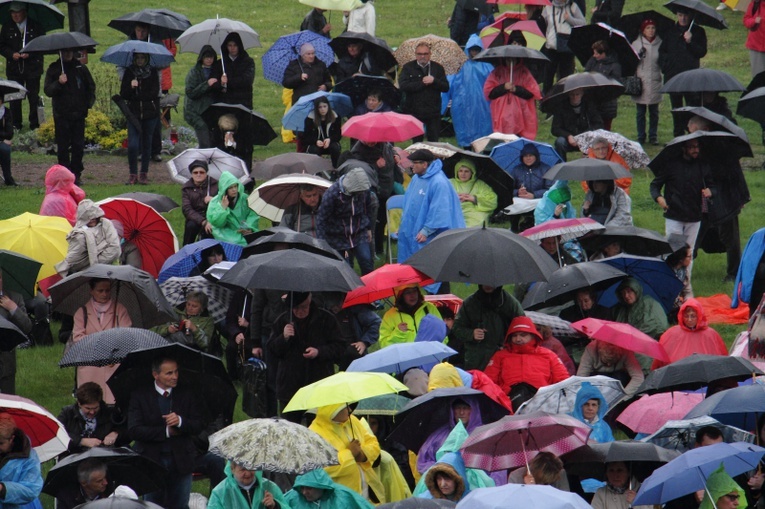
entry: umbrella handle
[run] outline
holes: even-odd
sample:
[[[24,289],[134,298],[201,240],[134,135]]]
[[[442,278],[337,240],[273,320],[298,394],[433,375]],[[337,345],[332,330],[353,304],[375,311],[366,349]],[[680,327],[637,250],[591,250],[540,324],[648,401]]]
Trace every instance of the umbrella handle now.
[[[521,438],[521,445],[524,457],[526,468],[528,474],[531,475],[528,459],[526,450],[525,449],[525,445],[523,440],[522,431],[524,430],[518,430],[520,438]]]

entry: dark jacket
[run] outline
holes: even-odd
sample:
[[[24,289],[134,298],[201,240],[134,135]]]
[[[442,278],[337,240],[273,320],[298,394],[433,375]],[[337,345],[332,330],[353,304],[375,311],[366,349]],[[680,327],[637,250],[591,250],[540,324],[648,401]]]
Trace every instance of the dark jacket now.
[[[273,290],[253,289],[250,323],[250,331],[253,345],[261,346],[263,341],[263,337],[268,338],[271,336],[272,328],[279,316],[285,312],[285,305],[282,299],[283,291],[277,290]]]
[[[566,137],[570,135],[574,136],[584,132],[603,128],[603,120],[594,103],[586,97],[582,99],[579,113],[575,112],[573,107],[567,102],[556,110],[552,120],[551,133],[557,137]]]
[[[10,108],[6,106],[4,115],[0,120],[0,141],[5,140],[11,140],[14,135],[13,116]]]
[[[739,160],[735,157],[721,151],[713,154],[705,154],[708,158],[714,181],[709,184],[713,197],[710,203],[706,220],[713,225],[719,224],[729,220],[740,213],[745,204],[751,201],[751,195]]]
[[[215,197],[218,193],[218,181],[209,176],[202,187],[197,186],[191,178],[182,186],[182,211],[185,218],[201,225],[206,219],[207,204],[204,200],[206,196],[210,196]]]
[[[607,54],[602,60],[598,60],[591,56],[585,67],[585,72],[597,72],[602,74],[607,77],[618,81],[622,81],[622,71],[621,66],[617,58],[612,54]],[[617,98],[604,101],[596,101],[598,110],[602,118],[615,118],[617,114]]]
[[[402,112],[412,115],[421,120],[428,120],[441,116],[441,93],[449,91],[449,85],[444,68],[438,63],[431,60],[428,65],[423,68],[414,60],[404,65],[399,76],[399,86],[404,95],[402,103]],[[434,76],[435,81],[430,85],[424,85],[421,79],[428,75]]]
[[[616,27],[621,18],[625,2],[625,0],[597,0],[596,3],[598,10],[593,13],[591,19],[591,23],[594,24],[601,22],[605,23],[613,27]]]
[[[57,418],[64,426],[70,438],[70,442],[68,448],[68,453],[75,453],[84,452],[90,449],[80,445],[82,438],[95,438],[102,440],[109,434],[115,431],[120,434],[114,446],[119,446],[126,445],[129,441],[126,430],[118,425],[115,421],[115,414],[113,408],[108,406],[101,400],[99,412],[96,415],[96,427],[94,432],[86,435],[85,430],[86,425],[85,420],[79,410],[77,403],[63,407]]]
[[[304,63],[299,56],[297,59],[291,60],[285,70],[282,85],[286,88],[293,90],[292,103],[294,105],[300,97],[319,91],[319,86],[324,85],[328,92],[332,87],[332,82],[330,73],[325,63],[316,58],[312,64]],[[308,79],[303,81],[301,76],[304,72],[308,75]]]
[[[677,23],[662,36],[662,43],[659,49],[659,63],[666,82],[677,74],[689,70],[700,68],[700,60],[707,54],[707,39],[705,31],[701,26],[695,23],[691,29],[692,38],[690,44],[686,43],[683,36],[688,27],[680,27]]]
[[[654,201],[663,194],[669,208],[664,214],[665,218],[683,222],[697,222],[702,220],[702,200],[701,193],[703,188],[712,186],[713,181],[709,164],[699,159],[688,161],[681,156],[667,164],[656,176],[650,184],[650,194]]]
[[[317,219],[317,237],[326,241],[334,248],[341,252],[350,249],[363,242],[367,242],[367,236],[373,227],[374,218],[370,217],[372,208],[371,191],[367,191],[349,196],[342,192],[342,179],[336,182],[324,193],[319,209]]]
[[[213,87],[216,94],[216,101],[231,104],[240,104],[252,109],[253,105],[253,83],[255,75],[255,62],[244,49],[240,35],[233,31],[225,38],[220,50],[222,57],[213,64],[211,76],[219,80]],[[231,41],[235,42],[239,48],[238,56],[235,60],[231,60],[226,45]],[[220,82],[224,69],[228,80],[227,87],[223,88]]]
[[[95,83],[87,67],[75,59],[69,62],[64,63],[64,70],[68,81],[63,85],[59,82],[59,78],[62,73],[61,60],[59,59],[52,63],[47,70],[44,83],[44,91],[47,96],[52,98],[52,108],[54,117],[60,117],[71,120],[78,120],[86,118],[89,110],[95,102],[96,96]]]
[[[393,144],[386,142],[379,142],[373,146],[366,145],[365,143],[359,141],[352,147],[351,152],[354,158],[369,164],[377,172],[377,181],[372,183],[376,193],[380,199],[381,203],[393,194],[394,181],[397,170],[394,155]],[[378,168],[377,161],[381,157],[387,162],[383,168]]]
[[[121,85],[120,95],[127,103],[132,113],[140,120],[147,120],[159,117],[159,103],[160,83],[159,74],[156,68],[152,68],[147,79],[139,80],[139,85],[135,88],[131,88],[131,81],[135,78],[132,66],[125,69]]]
[[[205,130],[209,128],[203,119],[202,115],[210,105],[214,103],[216,90],[211,87],[208,83],[209,78],[216,78],[213,74],[213,67],[217,61],[217,56],[210,69],[209,76],[206,77],[204,69],[202,65],[202,54],[208,49],[213,50],[209,45],[202,48],[201,52],[196,64],[188,73],[185,80],[184,118],[192,128],[199,130]]]
[[[6,74],[9,80],[13,77],[40,77],[43,73],[43,62],[44,58],[42,53],[34,53],[25,59],[13,60],[13,54],[19,51],[22,47],[41,35],[45,35],[45,32],[41,25],[27,16],[26,34],[22,34],[15,23],[12,21],[5,22],[0,30],[0,52],[6,59]]]
[[[307,234],[316,239],[316,222],[319,205],[313,208],[305,204],[301,199],[297,203],[286,208],[280,222],[280,226],[286,227],[298,232]]]
[[[56,505],[57,509],[72,509],[88,502],[78,482],[73,482],[63,486],[56,494]],[[100,495],[98,499],[109,497],[114,492],[115,486],[113,482],[107,478],[108,484],[104,493]]]
[[[318,125],[314,117],[314,113],[312,112],[305,118],[304,127],[301,137],[304,147],[315,145],[318,140],[330,139],[332,143],[340,143],[342,138],[341,131],[341,121],[333,111],[331,117],[324,121],[320,121]]]
[[[300,31],[307,30],[319,34],[329,39],[331,37],[329,32],[325,33],[322,32],[323,28],[327,25],[327,20],[323,13],[314,8],[305,16],[300,26]]]
[[[354,59],[347,53],[338,58],[338,61],[334,63],[330,66],[330,73],[334,76],[336,84],[352,77],[356,74],[361,74],[375,76],[384,76],[384,70],[380,69],[374,61],[372,55],[368,52],[364,52]]]

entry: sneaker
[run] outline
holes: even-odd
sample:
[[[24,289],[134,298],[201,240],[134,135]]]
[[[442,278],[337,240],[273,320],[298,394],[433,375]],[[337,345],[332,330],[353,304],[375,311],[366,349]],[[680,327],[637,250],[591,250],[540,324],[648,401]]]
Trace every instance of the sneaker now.
[[[727,7],[727,5],[726,4],[721,2],[716,8],[717,11],[721,11],[726,9]]]
[[[161,155],[160,154],[156,154],[152,156],[152,160],[156,162],[162,162],[163,160]]]
[[[130,174],[129,176],[129,180],[124,184],[128,185],[136,185],[138,182],[138,176],[135,174]]]
[[[147,173],[140,173],[139,179],[138,182],[141,185],[146,185],[148,184],[148,180]]]

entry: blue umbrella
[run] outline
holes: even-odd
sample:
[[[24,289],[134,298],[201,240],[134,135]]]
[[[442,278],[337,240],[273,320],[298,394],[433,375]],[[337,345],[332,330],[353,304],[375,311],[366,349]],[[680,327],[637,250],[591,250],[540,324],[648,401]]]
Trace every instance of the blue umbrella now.
[[[402,373],[411,368],[440,361],[457,353],[456,351],[440,342],[432,341],[394,344],[355,360],[348,366],[347,371],[362,372]]]
[[[704,416],[710,416],[724,424],[737,427],[745,430],[756,429],[758,417],[765,413],[765,386],[755,383],[755,384],[737,387],[719,392],[703,400],[690,411],[684,418],[689,419]]]
[[[323,97],[327,98],[332,109],[338,118],[349,116],[353,110],[353,106],[350,97],[344,94],[336,93],[330,93],[323,91],[319,91],[302,97],[287,111],[282,120],[283,127],[288,130],[301,131],[305,128],[304,122],[307,116],[314,111],[314,100]]]
[[[511,507],[532,507],[536,509],[591,509],[590,505],[577,494],[559,490],[551,486],[541,485],[508,484],[498,487],[478,488],[473,490],[461,499],[457,505],[457,509],[497,509]]]
[[[644,505],[661,504],[705,488],[707,477],[723,463],[726,472],[732,477],[757,468],[760,460],[765,452],[765,448],[742,442],[728,443],[719,443],[694,449],[684,453],[667,464],[656,469],[652,475],[645,479],[638,492],[632,506]]]
[[[525,145],[530,144],[535,145],[540,155],[541,162],[551,167],[563,161],[560,156],[551,145],[531,140],[522,137],[517,140],[500,144],[493,147],[490,154],[490,158],[496,162],[504,171],[510,173],[514,167],[521,163],[520,158],[521,151]]]
[[[114,64],[123,67],[128,67],[133,64],[133,56],[137,53],[141,53],[149,55],[149,64],[151,67],[160,68],[166,67],[176,61],[174,57],[164,45],[144,41],[130,40],[119,44],[115,45],[108,48],[101,57],[101,61]]]
[[[190,276],[193,269],[197,267],[202,260],[202,251],[216,245],[222,245],[227,261],[237,261],[240,259],[243,247],[238,245],[227,243],[212,239],[204,239],[199,241],[185,246],[166,260],[162,266],[157,280],[159,284],[164,282],[171,277],[186,277]]]
[[[328,66],[334,62],[334,53],[329,44],[329,39],[321,35],[306,30],[280,37],[261,58],[264,78],[281,85],[284,76],[284,72],[290,61],[299,58],[299,48],[306,43],[311,43],[316,51],[316,57]]]
[[[644,294],[652,297],[659,302],[668,314],[672,309],[677,296],[683,287],[683,283],[676,276],[671,268],[661,259],[621,254],[616,256],[600,260],[599,263],[606,263],[620,270],[637,279],[643,286]],[[617,304],[616,289],[620,283],[616,283],[603,292],[598,303],[607,307],[611,307]]]

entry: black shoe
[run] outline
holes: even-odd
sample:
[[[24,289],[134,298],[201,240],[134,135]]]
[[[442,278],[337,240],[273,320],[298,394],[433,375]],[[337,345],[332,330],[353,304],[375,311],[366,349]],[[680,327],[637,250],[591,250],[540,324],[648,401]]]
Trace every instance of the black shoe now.
[[[7,186],[18,187],[18,183],[14,180],[12,176],[7,176],[9,177],[4,177],[5,185]]]
[[[152,156],[152,160],[156,162],[162,162],[163,160],[161,155],[160,154],[156,154]]]
[[[736,278],[736,276],[734,275],[726,275],[726,276],[722,278],[722,282],[725,283],[731,282],[735,282]]]
[[[654,146],[659,146],[659,143],[657,139],[651,139],[650,142],[651,145]]]

